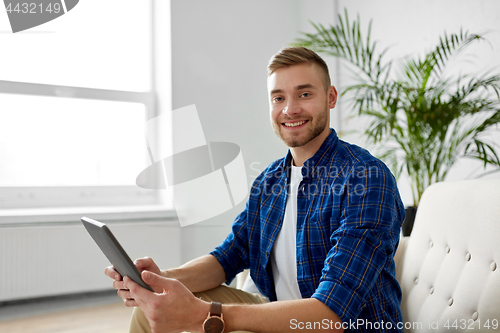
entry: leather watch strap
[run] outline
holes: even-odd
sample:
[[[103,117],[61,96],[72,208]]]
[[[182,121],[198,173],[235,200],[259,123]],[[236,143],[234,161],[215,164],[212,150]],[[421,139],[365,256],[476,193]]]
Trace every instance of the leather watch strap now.
[[[208,333],[220,333],[224,332],[225,324],[223,318],[222,307],[221,303],[215,302],[211,302],[210,311],[207,317],[202,326],[203,332]]]
[[[216,316],[220,317],[222,312],[222,304],[218,302],[213,302],[212,300],[211,304],[210,313],[211,316]]]

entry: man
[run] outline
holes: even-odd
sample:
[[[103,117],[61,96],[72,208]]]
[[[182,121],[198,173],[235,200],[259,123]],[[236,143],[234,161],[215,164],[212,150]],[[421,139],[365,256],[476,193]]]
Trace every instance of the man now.
[[[150,292],[140,287],[127,277],[123,279],[109,266],[105,273],[115,280],[113,285],[128,306],[136,306],[130,331],[176,332],[184,330],[222,333],[223,328],[209,325],[225,323],[224,333],[239,330],[258,332],[286,332],[301,329],[326,332],[395,332],[402,319],[400,308],[401,291],[395,277],[394,253],[397,247],[404,210],[393,176],[384,164],[363,149],[339,140],[334,130],[329,128],[329,111],[335,107],[338,92],[330,83],[327,65],[316,53],[305,48],[284,48],[272,58],[268,67],[268,84],[271,124],[276,133],[290,149],[286,157],[270,164],[254,181],[245,210],[234,220],[231,234],[212,252],[177,269],[161,271],[149,257],[135,261],[144,279],[157,293]],[[218,287],[224,282],[229,282],[246,267],[259,290],[271,301],[225,287]],[[222,302],[221,297],[225,300],[221,310],[217,303],[210,304],[206,300]],[[240,304],[225,304],[236,302],[263,303],[258,305]],[[206,317],[213,317],[209,322],[204,324]]]

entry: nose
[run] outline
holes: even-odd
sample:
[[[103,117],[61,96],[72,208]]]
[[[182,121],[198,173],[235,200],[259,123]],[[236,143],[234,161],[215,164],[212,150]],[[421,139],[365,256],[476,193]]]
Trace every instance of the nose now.
[[[293,101],[289,101],[282,111],[282,113],[290,117],[292,117],[295,115],[300,113],[301,111],[300,107],[295,103]]]

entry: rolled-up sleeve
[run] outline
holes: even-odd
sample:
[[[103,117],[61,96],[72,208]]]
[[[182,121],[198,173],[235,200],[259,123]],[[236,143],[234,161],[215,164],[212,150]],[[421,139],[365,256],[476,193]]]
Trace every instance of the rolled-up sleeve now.
[[[231,232],[224,241],[211,252],[210,252],[219,262],[223,268],[226,274],[226,283],[229,285],[236,275],[243,270],[249,267],[248,248],[248,239],[246,231],[246,223],[248,206],[247,202],[247,206],[243,212],[239,214],[233,223]]]
[[[332,246],[327,255],[319,284],[312,296],[324,303],[345,322],[355,321],[373,292],[373,288],[382,271],[393,269],[393,255],[398,241],[401,216],[401,205],[394,177],[383,163],[376,161],[359,166],[353,167],[350,177],[346,178],[342,199],[340,226],[331,233],[330,239]],[[375,295],[383,302],[384,295]]]

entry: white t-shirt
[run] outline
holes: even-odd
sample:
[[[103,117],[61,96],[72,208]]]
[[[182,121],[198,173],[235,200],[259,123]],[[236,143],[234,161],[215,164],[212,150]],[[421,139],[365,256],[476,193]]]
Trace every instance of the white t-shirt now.
[[[301,167],[292,166],[291,171],[291,176],[282,228],[279,233],[274,244],[271,255],[272,272],[274,278],[277,301],[284,300],[302,299],[297,280],[296,247],[297,223],[297,194],[299,185],[302,179]]]

